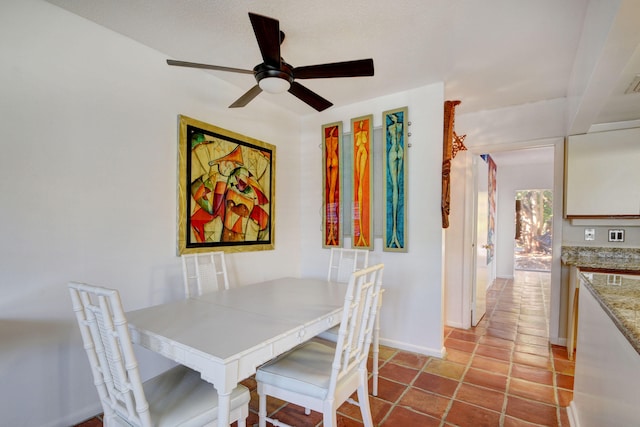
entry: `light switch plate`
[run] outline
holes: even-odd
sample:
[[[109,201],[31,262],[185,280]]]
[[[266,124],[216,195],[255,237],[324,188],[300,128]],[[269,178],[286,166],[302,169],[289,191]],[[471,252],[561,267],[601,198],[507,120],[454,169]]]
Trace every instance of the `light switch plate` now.
[[[595,240],[595,229],[591,228],[587,228],[586,230],[585,228],[585,233],[584,235],[585,241],[591,241]]]

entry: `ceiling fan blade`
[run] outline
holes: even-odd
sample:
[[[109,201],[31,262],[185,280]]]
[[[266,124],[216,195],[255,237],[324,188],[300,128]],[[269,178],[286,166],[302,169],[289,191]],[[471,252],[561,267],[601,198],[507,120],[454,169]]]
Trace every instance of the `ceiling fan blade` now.
[[[282,40],[279,28],[279,21],[275,19],[252,13],[249,13],[249,15],[260,50],[265,64],[278,68],[280,68],[281,60],[280,45]]]
[[[294,81],[291,85],[289,92],[318,111],[322,111],[332,106],[334,104],[307,88]]]
[[[215,70],[231,72],[249,74],[254,74],[254,70],[248,70],[229,67],[189,62],[173,60],[168,59],[167,62],[168,65],[179,66],[193,68],[197,68]]]
[[[236,108],[245,106],[258,95],[263,91],[259,86],[260,85],[255,85],[239,98],[235,102],[228,107],[231,108]]]
[[[331,63],[309,66],[295,67],[292,72],[295,78],[303,79],[322,78],[349,77],[374,76],[374,68],[373,59],[364,59],[359,60]]]

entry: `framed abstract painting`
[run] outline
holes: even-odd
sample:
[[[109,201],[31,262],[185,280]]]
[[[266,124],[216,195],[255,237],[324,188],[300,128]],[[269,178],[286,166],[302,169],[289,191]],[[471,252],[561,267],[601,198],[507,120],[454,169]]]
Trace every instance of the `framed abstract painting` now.
[[[397,109],[386,111],[382,113],[383,131],[383,167],[384,171],[383,186],[383,251],[407,252],[406,211],[407,185],[407,139],[408,107],[403,107]]]
[[[323,170],[323,247],[327,248],[334,247],[342,247],[341,213],[342,211],[342,176],[341,172],[342,164],[342,151],[343,147],[342,136],[342,121],[328,124],[322,126]]]
[[[487,154],[484,158],[488,165],[488,203],[489,207],[488,211],[487,250],[487,265],[491,263],[495,254],[495,228],[497,212],[497,166],[491,156]]]
[[[372,145],[373,115],[359,117],[351,120],[351,127],[353,142],[353,179],[352,208],[351,220],[352,228],[352,247],[360,249],[373,249],[373,226],[372,191],[373,182],[372,171]]]
[[[267,250],[274,249],[275,175],[275,146],[267,143],[184,116],[179,115],[178,184],[178,254],[222,250],[229,252]]]

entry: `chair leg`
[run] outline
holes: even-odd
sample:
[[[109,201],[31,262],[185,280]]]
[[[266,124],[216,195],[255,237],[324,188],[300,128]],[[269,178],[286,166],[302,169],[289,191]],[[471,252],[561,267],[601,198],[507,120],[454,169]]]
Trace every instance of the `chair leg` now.
[[[117,416],[112,412],[110,415],[105,413],[103,415],[103,423],[104,427],[110,427],[114,426],[117,427],[118,423],[116,421]]]
[[[334,401],[325,401],[323,409],[323,427],[338,427],[337,420],[337,408],[334,404]]]
[[[247,427],[246,423],[247,417],[248,419],[249,411],[248,404],[243,407],[239,409],[240,414],[238,419],[237,422],[237,427]]]
[[[373,343],[373,350],[372,373],[372,392],[373,396],[378,396],[378,387],[379,365],[379,347],[377,329],[375,331]]]
[[[380,315],[380,310],[382,303],[382,294],[380,294],[378,301],[378,312],[376,316],[374,327],[372,344],[373,348],[372,381],[372,392],[373,396],[378,396],[379,353],[379,345]]]
[[[361,383],[357,390],[358,400],[363,422],[365,427],[373,427],[373,423],[372,416],[370,408],[366,376],[363,376]]]
[[[259,413],[258,411],[259,419],[259,427],[266,427],[267,407],[266,395],[262,392],[260,383],[258,384],[259,406]]]

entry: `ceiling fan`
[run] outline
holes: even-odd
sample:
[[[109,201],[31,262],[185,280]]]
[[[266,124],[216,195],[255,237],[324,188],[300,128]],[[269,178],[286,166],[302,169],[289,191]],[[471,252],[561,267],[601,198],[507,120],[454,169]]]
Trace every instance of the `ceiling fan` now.
[[[251,70],[173,60],[167,60],[168,65],[216,70],[239,73],[253,74],[258,83],[250,89],[233,103],[228,108],[243,107],[263,91],[274,93],[289,92],[318,111],[323,111],[334,104],[295,81],[301,79],[374,76],[373,59],[366,59],[298,67],[294,67],[284,61],[281,57],[280,47],[286,35],[279,29],[279,20],[252,13],[248,13],[264,62],[256,66]]]

